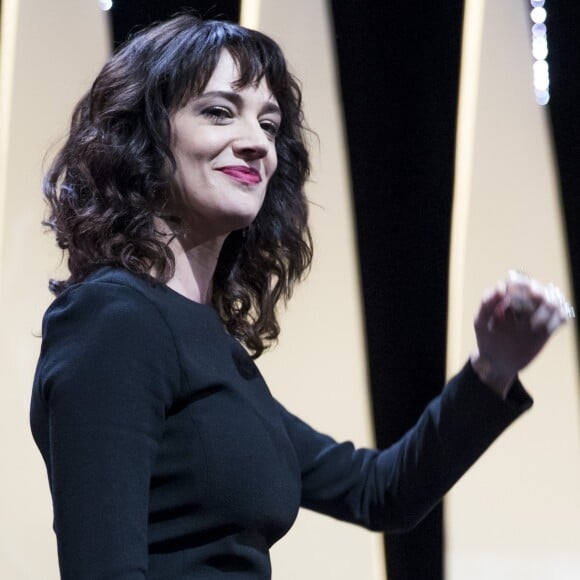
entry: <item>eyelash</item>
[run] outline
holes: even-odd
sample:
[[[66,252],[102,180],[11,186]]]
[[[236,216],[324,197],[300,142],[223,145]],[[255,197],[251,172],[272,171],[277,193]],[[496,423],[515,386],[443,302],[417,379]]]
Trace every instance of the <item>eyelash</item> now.
[[[260,123],[260,124],[262,128],[267,134],[273,138],[274,138],[278,135],[279,129],[279,125],[272,121],[266,120],[261,122]]]
[[[217,122],[226,120],[232,118],[232,112],[228,108],[220,106],[212,106],[202,111],[202,114],[211,120]]]
[[[221,106],[212,106],[202,111],[202,114],[209,119],[217,124],[223,124],[233,117],[233,113],[229,108]],[[273,138],[276,137],[279,131],[279,127],[277,123],[269,120],[260,121],[260,125],[267,134]]]

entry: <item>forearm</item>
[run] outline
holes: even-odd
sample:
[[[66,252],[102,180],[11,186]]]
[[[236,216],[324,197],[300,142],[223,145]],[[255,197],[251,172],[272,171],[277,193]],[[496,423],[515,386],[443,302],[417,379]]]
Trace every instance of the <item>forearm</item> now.
[[[384,499],[385,527],[389,529],[406,529],[417,524],[502,432],[522,413],[532,405],[532,401],[518,381],[514,382],[505,400],[501,399],[494,390],[482,383],[469,363],[452,379],[441,395],[432,401],[423,413],[417,423],[401,440],[381,454],[377,468],[385,473],[386,482]]]
[[[513,385],[506,400],[502,400],[496,393],[482,382],[468,363],[464,368],[427,407],[415,425],[397,442],[385,450],[355,449],[351,443],[338,443],[326,436],[315,431],[303,422],[285,412],[289,433],[300,458],[303,481],[303,506],[328,515],[375,530],[401,531],[416,525],[487,448],[499,434],[533,403],[517,381]]]

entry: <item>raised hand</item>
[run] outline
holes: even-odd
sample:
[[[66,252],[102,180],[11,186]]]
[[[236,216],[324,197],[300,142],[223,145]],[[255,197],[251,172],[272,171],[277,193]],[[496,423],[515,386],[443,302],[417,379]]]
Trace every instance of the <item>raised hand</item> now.
[[[474,322],[474,326],[477,340],[477,350],[471,355],[471,362],[475,371],[484,382],[505,398],[514,379],[519,371],[532,361],[558,327],[574,316],[574,310],[566,301],[561,291],[553,285],[543,286],[535,280],[522,273],[511,271],[506,281],[499,282],[494,289],[487,292],[484,296]]]

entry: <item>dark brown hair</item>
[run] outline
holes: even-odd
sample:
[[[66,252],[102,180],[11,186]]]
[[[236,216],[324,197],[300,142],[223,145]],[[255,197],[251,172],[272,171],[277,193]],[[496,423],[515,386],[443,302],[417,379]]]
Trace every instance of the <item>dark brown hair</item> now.
[[[120,267],[145,278],[155,271],[155,281],[165,284],[174,273],[174,257],[167,243],[155,230],[155,218],[164,216],[176,163],[170,148],[170,116],[190,98],[203,91],[225,48],[239,65],[239,88],[266,79],[282,111],[282,120],[276,140],[278,166],[268,185],[264,204],[255,220],[244,233],[234,232],[227,238],[219,258],[212,289],[212,302],[230,334],[241,340],[256,358],[280,334],[275,305],[290,298],[295,283],[308,271],[312,256],[312,244],[307,222],[307,201],[303,189],[310,170],[305,142],[300,87],[289,71],[279,45],[263,34],[231,23],[201,20],[187,13],[146,29],[132,38],[111,58],[74,110],[69,136],[45,177],[44,193],[51,209],[46,223],[55,233],[59,247],[68,252],[69,279],[61,281],[51,280],[50,288],[56,295],[102,266]]]

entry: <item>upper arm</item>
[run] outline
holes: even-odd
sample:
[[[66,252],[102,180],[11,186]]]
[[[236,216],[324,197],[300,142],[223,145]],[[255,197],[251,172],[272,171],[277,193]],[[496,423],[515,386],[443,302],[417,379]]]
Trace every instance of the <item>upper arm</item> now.
[[[149,482],[158,443],[162,435],[165,415],[178,384],[178,364],[173,340],[163,319],[153,304],[132,289],[114,284],[93,284],[80,286],[52,308],[46,319],[43,352],[39,369],[39,387],[49,415],[50,477],[62,577],[78,580],[84,578],[145,578],[147,567],[147,525]]]
[[[383,512],[378,506],[383,503],[376,495],[385,491],[386,485],[377,481],[376,463],[380,452],[363,448],[356,449],[351,442],[337,442],[329,436],[317,431],[280,406],[286,428],[295,450],[300,464],[302,484],[302,506],[339,519],[371,528],[381,528]]]

